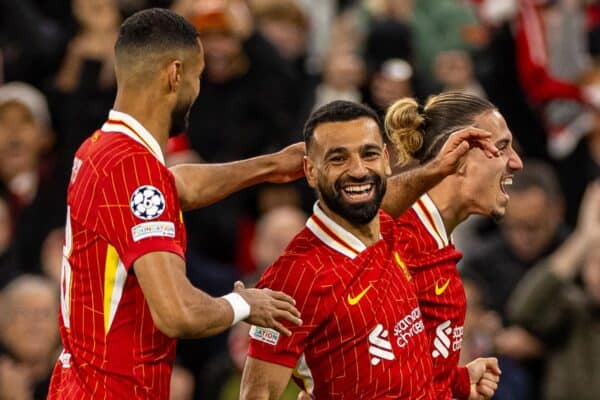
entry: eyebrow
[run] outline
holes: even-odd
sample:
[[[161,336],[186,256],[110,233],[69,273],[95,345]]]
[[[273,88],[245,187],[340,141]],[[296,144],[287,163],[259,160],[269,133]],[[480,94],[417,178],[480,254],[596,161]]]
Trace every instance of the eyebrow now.
[[[327,158],[334,154],[339,153],[346,153],[348,152],[347,148],[339,146],[340,147],[336,147],[328,149],[324,156],[324,158]]]
[[[341,153],[348,153],[348,149],[347,148],[342,146],[337,146],[339,147],[334,147],[326,151],[327,152],[323,155],[325,159],[329,157],[334,154]],[[363,153],[364,152],[373,150],[382,151],[383,149],[382,147],[374,143],[370,143],[360,146],[359,151],[359,152]]]

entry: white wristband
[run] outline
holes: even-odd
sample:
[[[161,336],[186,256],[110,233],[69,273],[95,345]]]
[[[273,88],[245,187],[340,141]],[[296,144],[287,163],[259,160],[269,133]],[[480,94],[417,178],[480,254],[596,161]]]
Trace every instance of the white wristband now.
[[[251,309],[249,304],[245,301],[243,297],[237,293],[230,293],[221,297],[229,303],[233,310],[234,317],[231,325],[234,325],[239,322],[247,318],[250,314]]]

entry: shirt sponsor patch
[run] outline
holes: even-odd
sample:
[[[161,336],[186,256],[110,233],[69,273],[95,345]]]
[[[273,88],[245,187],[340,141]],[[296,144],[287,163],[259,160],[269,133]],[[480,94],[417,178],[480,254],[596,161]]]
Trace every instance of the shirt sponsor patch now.
[[[168,221],[158,221],[156,222],[148,222],[136,225],[137,226],[132,227],[132,231],[133,241],[136,242],[146,238],[153,237],[166,237],[175,238],[175,227],[173,223]]]
[[[277,344],[279,339],[280,333],[272,329],[256,326],[253,325],[250,330],[249,336],[254,339],[268,344],[273,346]]]
[[[137,188],[131,195],[130,204],[131,209],[134,215],[143,220],[150,220],[159,217],[165,209],[165,197],[158,188],[148,185],[144,185]]]

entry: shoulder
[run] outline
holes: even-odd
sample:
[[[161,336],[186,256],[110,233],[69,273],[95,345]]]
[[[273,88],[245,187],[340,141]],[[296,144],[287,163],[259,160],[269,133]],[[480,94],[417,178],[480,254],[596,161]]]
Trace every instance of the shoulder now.
[[[315,237],[306,227],[294,238],[285,251],[276,261],[265,270],[259,282],[258,287],[267,287],[276,290],[282,290],[291,295],[295,293],[308,292],[320,287],[330,274],[334,260],[337,255]]]
[[[85,154],[83,155],[100,175],[121,174],[145,173],[161,171],[167,173],[167,169],[147,148],[133,139],[121,133],[115,132],[108,132],[99,130],[95,133],[86,141],[85,148]]]

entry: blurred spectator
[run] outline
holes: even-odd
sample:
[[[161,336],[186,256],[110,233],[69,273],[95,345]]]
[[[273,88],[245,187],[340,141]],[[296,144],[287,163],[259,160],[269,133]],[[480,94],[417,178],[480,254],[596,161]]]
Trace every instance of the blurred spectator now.
[[[414,96],[422,98],[425,94],[421,87],[423,83],[413,67],[415,56],[413,50],[414,33],[412,27],[405,21],[398,21],[387,18],[382,20],[375,20],[368,31],[365,43],[365,57],[369,76],[366,89],[366,102],[383,114],[388,106],[401,97]]]
[[[63,227],[57,228],[50,231],[44,240],[41,247],[40,262],[40,269],[46,277],[50,278],[57,286],[60,284],[62,270],[63,250],[64,245],[65,231]]]
[[[409,0],[414,2],[414,12],[411,25],[415,34],[415,45],[416,55],[415,64],[419,72],[427,76],[432,76],[434,61],[438,53],[449,50],[472,50],[475,45],[479,45],[476,32],[480,29],[474,10],[468,2],[452,0]],[[408,0],[388,0],[394,2],[400,2]]]
[[[195,387],[195,383],[193,373],[175,361],[172,371],[170,389],[170,396],[169,400],[193,400],[193,396]]]
[[[325,59],[322,75],[322,80],[316,88],[313,110],[332,101],[339,100],[344,100],[358,102],[362,101],[362,95],[359,89],[363,82],[365,77],[365,66],[361,57],[353,52],[347,51],[336,51],[332,49]]]
[[[19,260],[26,271],[35,270],[39,264],[40,246],[49,229],[63,222],[64,207],[57,204],[62,204],[62,192],[56,188],[55,177],[51,165],[44,157],[54,141],[50,125],[50,116],[45,98],[38,90],[27,84],[18,82],[12,82],[0,87],[0,183],[9,195],[11,210],[15,231],[15,244]]]
[[[113,48],[122,18],[118,6],[117,0],[71,0],[72,11],[77,25],[75,36],[70,40],[61,66],[54,80],[53,112],[60,134],[59,141],[61,157],[64,161],[62,168],[68,170],[75,152],[84,139],[98,128],[104,120],[107,112],[112,106],[116,88],[116,80],[114,72]]]
[[[314,88],[317,83],[316,77],[307,71],[308,43],[308,37],[310,29],[308,16],[298,0],[254,0],[250,2],[258,30],[279,52],[280,56],[288,62],[292,67],[296,76],[296,86],[295,91],[297,98],[297,111],[296,120],[292,128],[294,132],[300,132],[305,120],[311,111],[314,100]]]
[[[437,80],[442,86],[442,91],[460,91],[475,95],[483,98],[487,97],[481,85],[478,81],[474,73],[474,66],[470,54],[464,51],[457,50],[440,52],[436,57],[434,65],[435,76]]]
[[[600,398],[600,389],[596,384],[600,378],[600,307],[600,182],[590,184],[583,201],[576,229],[563,245],[536,266],[521,280],[510,301],[510,316],[516,322],[526,327],[538,337],[543,340],[546,347],[546,365],[543,383],[543,395],[545,400],[565,400],[569,399],[588,400]],[[576,283],[576,278],[580,278],[582,285]]]
[[[12,230],[13,232],[12,220],[8,202],[4,197],[0,197],[0,290],[14,278],[18,276],[21,272],[14,247]]]
[[[40,5],[48,2],[29,0],[0,0],[0,84],[11,81],[26,81],[40,87],[48,76],[55,72],[66,39],[64,29],[60,26],[59,21],[50,18],[42,12]],[[53,9],[61,9],[59,2],[53,1],[51,7],[45,7],[47,12]]]
[[[586,129],[576,130],[570,137],[576,138],[572,151],[556,161],[557,170],[561,185],[565,193],[566,207],[566,219],[570,226],[574,226],[577,220],[579,205],[587,185],[595,179],[600,178],[600,110],[588,112],[580,117],[586,119]],[[600,88],[600,64],[596,63],[582,74],[580,81],[582,85]]]
[[[297,83],[293,68],[279,54],[277,50],[254,29],[254,22],[248,8],[242,0],[198,2],[191,19],[199,30],[204,47],[206,68],[202,77],[202,92],[191,110],[189,136],[192,147],[207,162],[222,162],[256,155],[279,148],[300,137],[297,131],[294,137],[293,128],[296,122],[297,102]],[[189,214],[187,220],[190,238],[204,255],[225,263],[234,263],[239,239],[239,225],[242,218],[256,218],[256,187],[237,194],[217,204]]]
[[[2,292],[2,313],[0,313],[0,342],[4,354],[0,358],[0,399],[45,399],[52,369],[59,353],[59,338],[56,326],[56,310],[58,306],[58,289],[49,279],[31,275],[23,275],[10,283]]]

